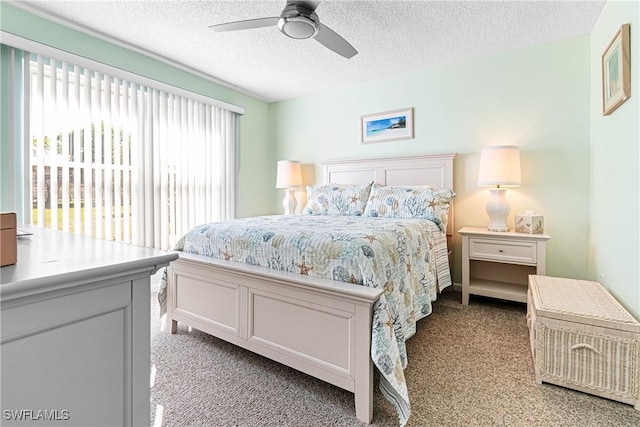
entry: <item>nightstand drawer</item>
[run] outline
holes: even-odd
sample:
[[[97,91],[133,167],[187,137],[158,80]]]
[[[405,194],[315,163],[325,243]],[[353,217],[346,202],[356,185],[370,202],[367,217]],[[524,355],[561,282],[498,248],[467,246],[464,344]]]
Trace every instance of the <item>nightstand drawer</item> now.
[[[536,242],[519,241],[484,239],[480,238],[471,238],[469,241],[469,257],[472,259],[477,259],[518,263],[525,263],[536,264],[537,260],[537,246]]]

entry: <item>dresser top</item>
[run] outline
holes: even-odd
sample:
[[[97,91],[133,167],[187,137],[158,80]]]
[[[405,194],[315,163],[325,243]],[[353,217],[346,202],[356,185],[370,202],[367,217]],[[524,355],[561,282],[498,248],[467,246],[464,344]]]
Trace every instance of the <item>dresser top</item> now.
[[[138,272],[148,276],[178,257],[178,254],[88,237],[71,233],[56,231],[40,227],[20,227],[20,229],[30,231],[32,235],[18,237],[17,247],[18,251],[17,264],[0,268],[0,292],[3,301],[14,298],[21,297],[80,284],[100,276],[117,276],[126,273]]]
[[[640,324],[599,282],[535,275],[531,275],[528,280],[533,299],[535,309],[538,316],[571,321],[633,332],[640,332]]]

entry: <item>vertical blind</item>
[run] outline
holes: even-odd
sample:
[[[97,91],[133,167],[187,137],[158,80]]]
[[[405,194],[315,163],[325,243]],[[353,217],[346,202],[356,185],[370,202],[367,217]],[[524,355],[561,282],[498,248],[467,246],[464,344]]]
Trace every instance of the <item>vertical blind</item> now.
[[[28,100],[24,116],[29,122],[31,184],[28,189],[32,194],[32,224],[160,249],[170,249],[183,234],[195,225],[234,217],[237,162],[238,114],[204,102],[95,70],[36,54],[23,54],[29,73],[29,80],[24,89]]]

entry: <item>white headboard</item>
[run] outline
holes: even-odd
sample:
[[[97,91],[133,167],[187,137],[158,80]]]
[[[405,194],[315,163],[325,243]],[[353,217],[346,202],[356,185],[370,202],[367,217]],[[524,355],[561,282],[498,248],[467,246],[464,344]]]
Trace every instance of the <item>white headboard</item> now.
[[[430,155],[384,158],[355,159],[345,160],[332,160],[321,162],[323,178],[323,183],[358,184],[364,184],[373,181],[381,185],[429,185],[437,189],[453,189],[453,161],[455,153],[450,154]],[[453,204],[449,211],[449,218],[447,228],[447,236],[453,236]]]

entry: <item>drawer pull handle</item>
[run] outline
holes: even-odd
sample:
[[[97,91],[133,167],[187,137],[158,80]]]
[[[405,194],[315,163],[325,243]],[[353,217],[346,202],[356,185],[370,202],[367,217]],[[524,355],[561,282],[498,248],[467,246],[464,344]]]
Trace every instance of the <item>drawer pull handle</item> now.
[[[592,346],[587,344],[576,344],[570,349],[575,350],[583,348],[584,348],[592,351],[599,355],[601,352]]]

